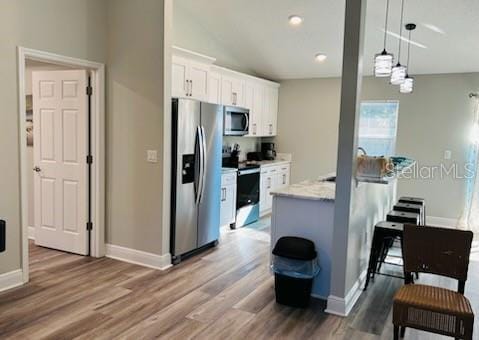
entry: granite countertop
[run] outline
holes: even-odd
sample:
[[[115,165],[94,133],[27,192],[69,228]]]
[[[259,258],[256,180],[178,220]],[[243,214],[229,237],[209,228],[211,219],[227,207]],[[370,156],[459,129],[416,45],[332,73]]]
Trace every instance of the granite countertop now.
[[[325,179],[332,176],[323,176],[316,180],[308,180],[295,184],[293,184],[287,187],[271,192],[271,195],[276,196],[288,197],[311,200],[326,201],[334,202],[335,198],[335,183],[327,181]]]
[[[262,167],[272,166],[285,164],[289,164],[292,162],[289,160],[282,160],[279,159],[275,160],[268,160],[258,161],[254,163],[258,164]]]

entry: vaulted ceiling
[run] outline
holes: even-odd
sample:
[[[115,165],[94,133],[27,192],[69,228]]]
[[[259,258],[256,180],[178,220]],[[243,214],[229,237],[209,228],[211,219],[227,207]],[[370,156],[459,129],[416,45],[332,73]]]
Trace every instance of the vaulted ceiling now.
[[[326,77],[333,77],[341,75],[345,0],[175,0],[175,10],[183,11],[196,20],[202,31],[234,57],[243,68],[271,79],[280,79]],[[479,72],[479,0],[405,0],[405,14],[404,23],[412,22],[418,25],[411,39],[419,44],[411,46],[411,62],[410,73],[416,74]],[[374,54],[381,51],[383,46],[383,34],[386,0],[369,0],[367,4],[367,14],[365,35],[364,68],[366,74],[371,74]],[[399,33],[400,0],[390,0],[390,9],[389,32],[387,47],[397,58],[398,40],[394,35]],[[304,23],[299,27],[290,27],[287,18],[294,13],[304,17]],[[327,60],[322,63],[314,62],[314,55],[319,52],[327,54]],[[402,53],[401,62],[406,63],[406,54]],[[402,51],[407,51],[405,42]]]

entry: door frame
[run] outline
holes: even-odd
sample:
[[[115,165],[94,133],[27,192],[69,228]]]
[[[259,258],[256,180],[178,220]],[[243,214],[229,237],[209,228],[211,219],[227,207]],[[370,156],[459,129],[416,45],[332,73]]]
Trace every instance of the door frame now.
[[[25,84],[26,61],[30,60],[77,68],[86,69],[90,74],[93,91],[91,98],[91,119],[90,123],[91,135],[91,152],[93,159],[91,166],[91,216],[93,224],[90,242],[92,257],[105,257],[105,64],[60,55],[43,51],[17,46],[18,60],[18,82],[20,157],[20,168],[21,174],[20,178],[21,228],[22,268],[23,282],[27,283],[29,279],[28,234],[28,177],[30,173],[27,162],[26,126],[25,111],[26,113]]]

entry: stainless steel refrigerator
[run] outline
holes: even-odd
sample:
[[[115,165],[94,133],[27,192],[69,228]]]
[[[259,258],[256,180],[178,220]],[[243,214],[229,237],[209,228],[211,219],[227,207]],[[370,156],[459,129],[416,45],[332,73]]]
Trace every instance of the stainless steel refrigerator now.
[[[219,237],[222,152],[223,114],[223,106],[211,104],[188,99],[172,99],[172,139],[172,186],[171,209],[171,240],[170,249],[174,265],[179,263],[182,259],[200,249],[216,244]]]

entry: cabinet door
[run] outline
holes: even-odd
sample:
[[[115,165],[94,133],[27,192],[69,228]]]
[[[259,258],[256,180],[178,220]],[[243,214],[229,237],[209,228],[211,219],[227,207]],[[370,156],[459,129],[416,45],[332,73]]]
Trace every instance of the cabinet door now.
[[[211,71],[208,74],[208,102],[215,104],[221,104],[221,74],[217,72],[209,70]]]
[[[182,98],[187,97],[188,91],[188,86],[187,82],[188,78],[188,62],[186,59],[174,56],[173,55],[172,62],[172,97],[177,98]]]
[[[260,212],[263,212],[267,210],[266,193],[267,195],[268,189],[268,176],[267,171],[262,171],[260,177]]]
[[[235,219],[236,211],[236,185],[226,185],[221,187],[221,195],[220,218],[220,223],[222,226],[234,223]]]
[[[244,88],[244,107],[250,109],[249,118],[249,132],[248,136],[256,137],[262,135],[261,124],[261,117],[263,110],[263,92],[264,94],[263,88],[260,84],[256,84],[252,82],[246,82]]]
[[[234,105],[233,90],[233,84],[234,80],[230,77],[222,76],[221,85],[222,83],[221,90],[221,104],[224,105],[230,106]]]
[[[262,119],[263,135],[266,136],[275,136],[277,132],[277,125],[278,103],[278,89],[271,87],[265,87],[265,95],[264,114],[262,115],[263,121]]]
[[[243,83],[242,79],[237,78],[230,76],[226,76],[222,75],[222,96],[221,94],[222,101],[222,105],[235,106],[243,106]]]
[[[190,60],[188,75],[190,82],[190,97],[202,101],[208,101],[208,80],[209,66],[207,65],[191,61]]]

